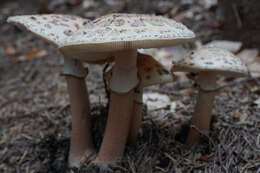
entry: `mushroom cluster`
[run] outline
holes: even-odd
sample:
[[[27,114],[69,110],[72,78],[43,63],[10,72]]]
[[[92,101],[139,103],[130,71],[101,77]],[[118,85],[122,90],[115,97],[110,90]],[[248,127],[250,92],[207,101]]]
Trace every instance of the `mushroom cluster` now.
[[[69,157],[68,163],[70,167],[79,167],[82,162],[91,161],[96,164],[103,166],[116,162],[122,157],[126,142],[135,144],[142,118],[142,96],[143,88],[149,86],[173,81],[172,74],[168,71],[157,61],[151,56],[139,53],[137,50],[141,48],[156,48],[160,47],[173,46],[191,41],[195,38],[195,34],[182,24],[170,19],[164,17],[138,14],[111,14],[98,18],[93,21],[76,16],[51,14],[49,15],[30,15],[9,17],[8,22],[16,25],[22,29],[29,31],[39,37],[55,45],[64,56],[64,62],[63,73],[67,82],[70,99],[72,114],[72,127]],[[209,130],[215,92],[218,88],[216,81],[218,75],[232,76],[232,77],[248,75],[248,70],[241,60],[228,51],[219,48],[209,47],[204,47],[190,53],[180,61],[174,64],[172,68],[172,72],[180,71],[183,72],[194,72],[199,73],[196,81],[199,86],[199,94],[194,114],[191,121],[192,126],[197,128],[191,128],[186,143],[190,145],[198,141],[200,137],[198,130],[205,131]],[[110,90],[110,100],[108,118],[101,146],[97,154],[92,140],[90,114],[90,106],[85,78],[87,75],[87,70],[83,67],[83,62],[94,64],[102,64],[113,61],[113,67],[104,74]],[[89,158],[85,161],[83,158]]]
[[[76,16],[51,14],[49,15],[30,15],[9,17],[8,22],[16,25],[22,29],[30,32],[56,46],[64,56],[64,62],[63,73],[67,82],[70,99],[72,114],[72,127],[69,157],[68,163],[70,167],[79,167],[82,162],[87,162],[82,158],[87,158],[94,163],[104,166],[115,162],[122,157],[126,142],[135,144],[142,118],[142,94],[143,88],[148,86],[172,81],[172,75],[157,61],[151,56],[139,53],[136,49],[143,48],[154,48],[178,45],[193,40],[195,36],[193,32],[183,25],[170,19],[163,17],[138,14],[112,14],[101,17],[92,21]],[[241,60],[228,51],[219,48],[209,47],[204,47],[190,53],[180,61],[174,64],[172,68],[172,72],[180,71],[183,72],[194,72],[199,73],[196,82],[199,86],[199,94],[194,114],[191,121],[192,127],[196,127],[190,129],[186,143],[190,145],[198,141],[200,138],[199,130],[208,132],[210,125],[211,113],[216,92],[219,88],[216,82],[218,75],[232,76],[232,77],[248,75],[248,70]],[[101,146],[97,155],[92,140],[90,114],[90,106],[85,79],[87,72],[82,63],[85,62],[92,64],[103,64],[109,61],[113,61],[114,65],[105,75],[110,91],[110,104],[107,123]]]
[[[85,156],[89,158],[95,153],[95,149],[90,132],[91,124],[90,119],[89,102],[87,88],[84,79],[87,73],[82,64],[82,62],[101,64],[111,60],[115,62],[109,80],[109,87],[111,94],[109,113],[104,136],[100,149],[93,162],[100,165],[105,166],[118,160],[122,156],[127,139],[131,142],[135,141],[141,120],[140,105],[136,104],[135,100],[142,97],[141,90],[144,86],[165,82],[172,79],[163,67],[149,56],[142,55],[137,53],[137,49],[142,48],[153,48],[171,46],[191,41],[195,37],[194,33],[182,24],[168,18],[157,16],[137,14],[111,14],[96,19],[92,21],[79,17],[67,15],[30,15],[9,17],[8,22],[16,25],[22,29],[29,31],[55,45],[61,51],[64,56],[64,64],[63,73],[66,77],[70,98],[72,113],[72,127],[69,157],[69,166],[79,166]]]

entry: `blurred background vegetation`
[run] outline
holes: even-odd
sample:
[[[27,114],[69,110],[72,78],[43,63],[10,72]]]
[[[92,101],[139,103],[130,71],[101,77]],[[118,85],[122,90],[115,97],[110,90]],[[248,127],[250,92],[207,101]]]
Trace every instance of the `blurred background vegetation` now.
[[[18,6],[15,12],[17,14],[53,13],[70,13],[92,19],[105,14],[115,12],[140,13],[144,13],[160,15],[164,15],[168,17],[183,21],[186,25],[191,26],[196,32],[203,31],[208,28],[207,32],[200,36],[206,41],[216,38],[222,38],[243,41],[246,46],[259,48],[260,42],[260,0],[177,0],[54,0],[56,1],[48,0],[1,0],[0,4],[2,20],[5,14],[7,14],[10,6]],[[210,38],[206,35],[210,33]]]

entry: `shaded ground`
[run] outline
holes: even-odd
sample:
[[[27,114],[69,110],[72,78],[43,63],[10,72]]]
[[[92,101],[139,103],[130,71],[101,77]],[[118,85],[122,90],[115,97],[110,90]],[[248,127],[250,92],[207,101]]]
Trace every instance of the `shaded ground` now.
[[[65,172],[69,144],[70,118],[68,99],[65,82],[60,73],[62,62],[61,55],[52,47],[29,34],[22,32],[10,25],[5,24],[0,27],[0,83],[0,172],[8,173],[17,172],[32,172],[45,173]],[[179,80],[169,84],[149,88],[145,91],[150,91],[168,94],[173,102],[177,102],[176,112],[170,112],[165,108],[156,112],[144,111],[145,115],[137,146],[128,146],[123,162],[114,168],[114,172],[148,173],[153,172],[250,172],[260,172],[260,107],[255,102],[260,96],[259,78],[243,82],[239,82],[235,85],[224,89],[217,97],[211,134],[205,137],[205,142],[192,148],[188,148],[181,143],[185,137],[185,130],[182,126],[188,123],[192,113],[197,93],[193,82]],[[219,37],[220,32],[217,27],[217,21],[213,22],[209,19],[215,18],[215,11],[207,11],[199,5],[182,4],[168,5],[159,5],[162,1],[158,1],[144,10],[149,13],[164,14],[182,21],[194,30],[201,40],[209,40]],[[107,102],[101,75],[102,67],[90,66],[90,73],[87,79],[92,105],[93,120],[95,124],[94,133],[97,146],[100,142],[107,110],[106,106]],[[113,11],[108,6],[102,6],[98,3],[85,9],[80,6],[66,5],[62,3],[49,7],[60,13],[72,13],[87,17],[94,17]],[[10,2],[3,5],[1,11],[1,24],[8,15],[26,13],[20,10],[17,2]],[[44,50],[47,54],[40,58],[36,58],[24,61],[18,61],[18,57],[27,53],[32,53],[32,49]],[[140,11],[142,7],[137,7],[132,4],[119,8],[119,11]],[[92,167],[85,166],[80,172],[99,172]],[[153,120],[150,114],[167,115],[158,120]],[[191,18],[186,14],[191,11]]]
[[[230,39],[240,40],[244,42],[247,46],[252,46],[256,47],[260,50],[260,15],[259,11],[260,7],[260,1],[256,0],[246,1],[248,0],[223,0],[221,5],[224,13],[226,17],[223,26],[226,32],[222,34],[224,34],[225,38]]]

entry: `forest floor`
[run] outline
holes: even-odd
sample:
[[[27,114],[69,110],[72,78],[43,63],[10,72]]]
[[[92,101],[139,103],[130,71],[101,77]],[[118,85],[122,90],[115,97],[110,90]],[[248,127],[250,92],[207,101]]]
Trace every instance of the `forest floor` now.
[[[204,141],[192,147],[187,147],[183,143],[196,100],[197,92],[196,85],[183,74],[179,74],[178,79],[171,83],[150,87],[144,90],[146,95],[157,94],[158,99],[167,95],[171,102],[167,105],[155,110],[150,109],[148,103],[144,102],[144,116],[140,134],[136,146],[127,146],[123,160],[119,165],[113,168],[114,172],[144,173],[183,172],[202,172],[253,173],[260,172],[260,78],[256,77],[240,80],[228,78],[221,78],[219,84],[228,84],[216,97],[211,131]],[[0,24],[0,118],[0,172],[7,173],[47,173],[66,172],[71,124],[70,108],[65,80],[60,73],[63,61],[60,54],[56,49],[45,42],[38,39],[31,34],[23,32],[5,22],[7,16],[29,13],[21,10],[20,6],[15,0],[1,4]],[[115,11],[153,13],[167,16],[184,23],[190,28],[195,31],[199,41],[205,42],[215,39],[221,39],[221,30],[218,17],[218,9],[214,6],[209,9],[202,4],[193,4],[172,1],[151,1],[137,6],[130,3],[111,7],[97,2],[87,1],[83,4],[64,3],[65,0],[52,2],[46,9],[60,13],[73,14],[85,17],[92,18]],[[102,138],[107,112],[107,101],[102,78],[102,72],[103,66],[89,65],[90,73],[86,79],[90,96],[94,126],[93,131],[97,148]],[[190,45],[173,49],[157,49],[152,51],[162,52],[160,56],[172,53],[170,51],[182,52],[195,46]],[[99,172],[95,169],[86,165],[77,172]]]

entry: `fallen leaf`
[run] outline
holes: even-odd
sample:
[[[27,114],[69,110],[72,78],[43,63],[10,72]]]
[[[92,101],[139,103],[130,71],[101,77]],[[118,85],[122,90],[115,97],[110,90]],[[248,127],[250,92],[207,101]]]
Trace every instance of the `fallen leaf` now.
[[[199,7],[196,6],[192,7],[184,11],[179,13],[179,14],[174,17],[174,20],[179,21],[183,21],[185,19],[194,19],[194,17],[196,14],[198,10],[198,8]]]
[[[258,134],[256,144],[257,147],[260,148],[260,134]],[[260,158],[259,159],[260,161]]]
[[[256,78],[259,77],[260,77],[260,63],[252,63],[254,64],[249,64],[248,66],[251,76]]]
[[[4,50],[7,55],[15,55],[17,52],[15,48],[10,44],[6,44],[4,47]]]
[[[214,155],[204,155],[199,158],[196,160],[203,161],[209,161],[212,157]]]
[[[183,115],[181,114],[172,114],[171,118],[172,117],[174,119],[179,119],[183,118]]]
[[[246,113],[242,113],[240,117],[240,122],[245,122],[247,120],[248,116]]]
[[[241,61],[242,59],[245,63],[250,64],[256,62],[256,57],[257,59],[258,53],[259,53],[257,49],[245,49],[243,50],[239,53],[236,55],[241,58]]]
[[[233,111],[235,112],[231,112],[231,116],[237,119],[240,119],[241,113],[237,111]]]
[[[208,9],[212,7],[217,5],[218,1],[219,0],[199,0],[199,2],[204,8]]]
[[[4,164],[0,164],[0,168],[2,169],[6,167],[6,165]]]
[[[176,80],[177,80],[181,82],[182,82],[190,80],[189,77],[188,77],[186,72],[174,72],[175,77],[176,75]]]
[[[125,1],[119,0],[104,0],[105,3],[114,9],[118,10],[124,8],[124,7],[126,3]]]
[[[176,106],[176,102],[172,102],[170,99],[168,95],[153,92],[143,93],[143,101],[146,105],[147,103],[148,110],[153,111],[155,111],[159,109],[164,109],[168,107],[170,107],[169,108],[171,112],[175,112]]]
[[[93,0],[86,0],[88,1],[83,1],[82,7],[85,9],[89,9],[90,8],[98,6],[97,5],[97,3]]]
[[[259,53],[257,49],[245,49],[236,55],[247,65],[249,70],[252,77],[260,77],[260,60]]]
[[[35,58],[39,58],[47,55],[47,51],[43,50],[40,50],[36,48],[34,48],[30,50],[23,55],[19,57],[18,58],[19,61],[23,61],[30,60]]]
[[[259,98],[255,100],[254,103],[255,104],[257,105],[257,108],[260,108],[260,98]]]
[[[195,92],[196,90],[196,88],[187,88],[180,90],[179,93],[182,94],[190,94]]]

